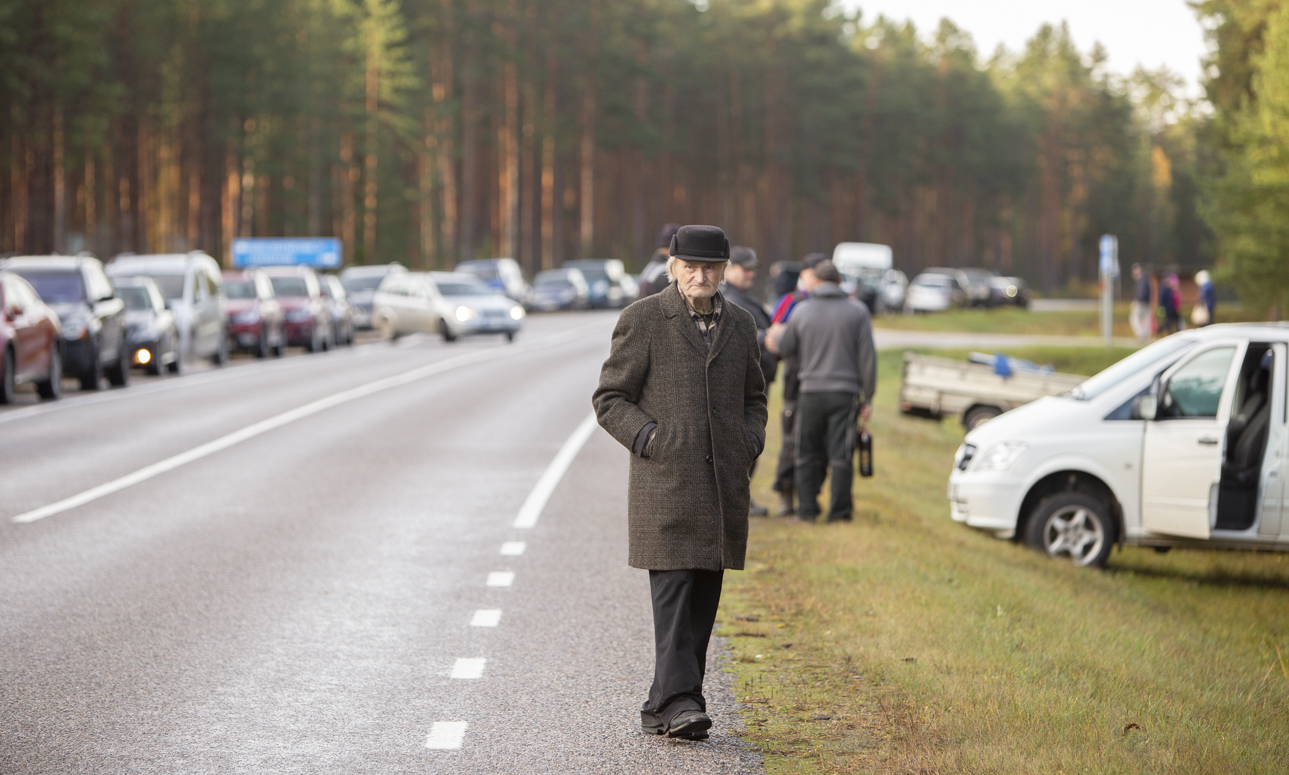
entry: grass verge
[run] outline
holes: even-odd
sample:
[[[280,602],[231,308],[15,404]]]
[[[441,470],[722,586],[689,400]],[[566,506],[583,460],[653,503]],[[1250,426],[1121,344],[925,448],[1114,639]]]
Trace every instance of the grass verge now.
[[[878,328],[940,332],[1100,336],[1100,313],[1094,310],[1080,311],[1036,312],[1014,307],[995,308],[966,308],[919,315],[887,314],[874,317],[874,326]],[[1116,336],[1129,337],[1133,336],[1128,321],[1129,304],[1115,305],[1114,332]],[[1220,322],[1238,322],[1252,320],[1239,305],[1219,305],[1218,316]]]
[[[753,520],[747,572],[728,574],[719,634],[730,636],[737,694],[744,704],[748,738],[764,752],[770,773],[937,772],[1058,773],[1285,772],[1289,753],[1289,562],[1282,554],[1176,550],[1166,555],[1132,548],[1115,551],[1107,571],[1081,570],[951,522],[943,496],[951,457],[963,434],[958,424],[898,416],[894,404],[901,353],[883,352],[874,429],[876,476],[857,484],[854,524],[803,526],[777,519]],[[779,442],[778,423],[772,421],[769,446],[753,482],[754,497],[772,505],[769,485]],[[1018,350],[1014,355],[1057,362],[1057,355]]]

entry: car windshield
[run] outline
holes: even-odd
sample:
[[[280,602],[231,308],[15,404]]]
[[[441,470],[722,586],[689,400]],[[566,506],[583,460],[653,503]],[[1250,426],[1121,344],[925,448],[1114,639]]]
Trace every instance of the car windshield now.
[[[78,302],[85,300],[85,293],[80,271],[72,271],[56,273],[35,273],[19,270],[15,272],[26,279],[35,289],[43,301],[47,304],[58,304]]]
[[[125,286],[116,288],[117,295],[124,300],[127,310],[134,311],[150,311],[153,309],[151,297],[146,287],[138,286]]]
[[[271,283],[276,295],[282,297],[305,297],[309,296],[307,281],[302,277],[271,277]]]
[[[150,275],[161,291],[163,297],[167,299],[182,299],[183,295],[184,281],[184,276],[180,274],[168,274],[164,275]]]
[[[251,299],[256,298],[257,294],[254,282],[249,280],[226,280],[224,284],[224,289],[226,297],[230,299]]]
[[[346,291],[351,293],[355,292],[373,290],[377,289],[387,275],[382,274],[380,275],[364,275],[347,277],[342,279],[342,284]]]
[[[572,284],[569,276],[563,273],[542,273],[537,276],[534,287],[539,288],[555,288],[568,286]]]
[[[1196,344],[1195,340],[1188,337],[1174,335],[1154,343],[1140,350],[1085,381],[1071,391],[1071,396],[1080,400],[1091,400],[1131,376],[1141,371],[1160,364],[1171,357],[1179,355]]]
[[[928,287],[942,289],[950,287],[950,279],[938,276],[936,277],[919,277],[913,283],[914,286],[923,287]]]
[[[486,266],[464,266],[458,267],[458,271],[464,272],[472,275],[484,281],[491,281],[500,279],[500,274],[497,268]]]
[[[440,293],[444,296],[454,297],[457,296],[473,296],[494,295],[494,291],[480,284],[456,281],[458,282],[440,282],[437,284]]]

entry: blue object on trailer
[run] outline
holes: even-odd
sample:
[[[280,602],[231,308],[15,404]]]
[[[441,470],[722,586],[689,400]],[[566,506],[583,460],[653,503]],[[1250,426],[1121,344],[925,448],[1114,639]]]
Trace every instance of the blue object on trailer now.
[[[339,269],[342,263],[342,249],[340,240],[336,238],[240,238],[233,241],[231,252],[234,266],[238,268],[266,266],[300,265],[323,269]]]

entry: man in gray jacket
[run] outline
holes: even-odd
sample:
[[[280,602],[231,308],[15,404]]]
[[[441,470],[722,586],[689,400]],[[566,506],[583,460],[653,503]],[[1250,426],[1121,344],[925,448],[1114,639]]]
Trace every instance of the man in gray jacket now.
[[[798,305],[778,343],[781,356],[800,359],[800,393],[797,404],[796,463],[797,516],[800,520],[814,522],[819,514],[818,495],[827,471],[831,471],[831,499],[828,521],[852,519],[852,458],[857,414],[866,423],[871,415],[871,400],[876,387],[876,356],[869,311],[862,303],[849,298],[839,286],[841,277],[831,261],[823,261],[813,269],[818,282],[809,299]]]

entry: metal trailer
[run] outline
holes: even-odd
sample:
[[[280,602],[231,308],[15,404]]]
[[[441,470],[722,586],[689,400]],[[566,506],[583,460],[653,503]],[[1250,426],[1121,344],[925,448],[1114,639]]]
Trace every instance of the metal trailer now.
[[[959,417],[967,431],[971,430],[1005,412],[1044,396],[1064,394],[1084,381],[1087,377],[1058,373],[1016,369],[1006,376],[999,374],[993,366],[986,363],[956,360],[905,352],[900,392],[900,408],[902,413],[939,419],[947,415]]]

